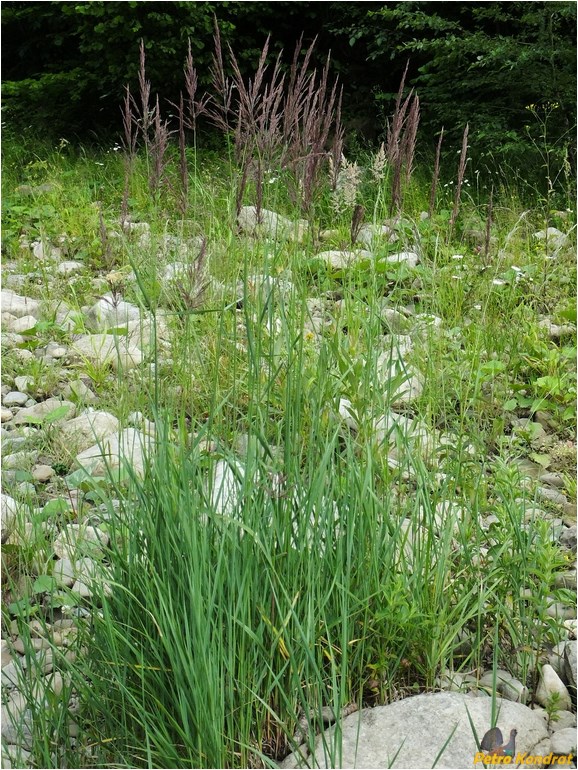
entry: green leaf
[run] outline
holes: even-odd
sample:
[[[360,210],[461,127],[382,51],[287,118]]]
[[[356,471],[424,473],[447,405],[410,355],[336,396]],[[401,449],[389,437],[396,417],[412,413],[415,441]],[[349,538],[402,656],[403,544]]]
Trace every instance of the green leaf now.
[[[508,400],[504,403],[503,407],[504,411],[511,411],[515,410],[518,406],[518,402],[516,398]]]
[[[570,305],[563,309],[558,311],[557,314],[558,316],[575,324],[577,323],[577,311],[576,298]]]
[[[52,576],[44,574],[45,575],[39,575],[34,582],[32,589],[33,593],[47,593],[52,591],[56,586],[56,580]]]
[[[59,420],[66,416],[70,410],[70,406],[64,404],[49,412],[43,419],[44,424],[50,424]]]
[[[506,370],[506,365],[503,361],[497,360],[492,360],[487,362],[486,362],[480,366],[480,372],[484,375],[490,375],[492,376]]]
[[[26,618],[35,613],[39,610],[39,605],[36,603],[31,603],[30,597],[26,597],[15,602],[9,604],[7,608],[9,613],[12,615],[18,616]]]
[[[56,518],[67,511],[71,510],[71,506],[69,502],[61,498],[57,498],[49,501],[43,508],[40,514],[41,520],[46,520]]]
[[[85,468],[82,467],[65,477],[65,481],[68,487],[72,489],[81,489],[85,491],[92,488],[95,484],[95,480]]]
[[[535,462],[541,466],[545,469],[549,467],[552,461],[551,457],[548,455],[536,453],[531,453],[529,456],[531,460]]]

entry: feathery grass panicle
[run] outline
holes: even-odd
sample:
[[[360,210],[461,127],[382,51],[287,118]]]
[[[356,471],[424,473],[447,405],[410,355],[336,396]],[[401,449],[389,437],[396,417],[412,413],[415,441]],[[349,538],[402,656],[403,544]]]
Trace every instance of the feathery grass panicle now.
[[[382,142],[377,152],[374,154],[370,170],[373,180],[378,183],[384,180],[387,161],[387,156],[384,142]]]
[[[354,207],[357,199],[359,188],[361,183],[362,171],[361,167],[354,161],[349,161],[342,155],[339,171],[335,188],[331,194],[331,203],[333,211],[338,215]]]
[[[467,159],[469,124],[466,124],[464,129],[458,171],[455,193],[454,199],[454,203],[450,220],[450,228],[454,226],[458,216],[460,207],[462,185],[465,177],[465,174]]]
[[[428,214],[430,218],[434,215],[435,209],[437,189],[439,181],[440,169],[441,150],[443,141],[444,127],[442,126],[436,148],[436,152],[429,199]]]

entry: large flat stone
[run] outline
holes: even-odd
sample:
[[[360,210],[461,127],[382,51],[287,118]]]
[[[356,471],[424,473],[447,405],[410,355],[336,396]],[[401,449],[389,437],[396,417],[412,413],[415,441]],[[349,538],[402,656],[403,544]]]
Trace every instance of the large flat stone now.
[[[312,755],[305,746],[300,748],[305,757],[299,758],[295,753],[288,756],[280,765],[284,768],[433,768],[483,768],[481,761],[475,762],[477,747],[469,719],[473,722],[479,742],[491,727],[492,701],[490,697],[475,697],[458,693],[444,692],[416,696],[384,706],[362,710],[343,719],[341,723],[341,740],[335,725],[325,730],[324,734],[316,736]],[[516,753],[549,753],[541,748],[547,744],[548,733],[545,721],[535,712],[522,704],[498,700],[498,726],[507,740],[511,729],[517,729]]]

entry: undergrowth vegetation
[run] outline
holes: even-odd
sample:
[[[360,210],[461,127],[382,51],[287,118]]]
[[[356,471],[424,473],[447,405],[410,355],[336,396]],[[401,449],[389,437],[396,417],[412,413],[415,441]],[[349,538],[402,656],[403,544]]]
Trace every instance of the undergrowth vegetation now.
[[[438,687],[443,672],[506,668],[532,689],[542,653],[559,640],[563,623],[548,612],[550,603],[569,598],[557,577],[569,564],[553,540],[551,519],[525,515],[534,503],[534,487],[525,470],[559,470],[566,497],[575,498],[575,281],[573,192],[556,184],[549,199],[524,203],[505,178],[488,178],[468,166],[467,127],[453,168],[426,167],[415,158],[419,100],[401,88],[387,143],[372,154],[344,158],[337,90],[295,62],[289,81],[261,69],[244,92],[242,78],[228,82],[218,48],[215,77],[224,106],[198,99],[191,61],[176,137],[150,102],[142,58],[139,103],[126,91],[124,145],[97,151],[62,144],[57,149],[24,146],[8,135],[4,142],[4,261],[26,276],[21,292],[53,308],[63,299],[74,309],[77,326],[64,328],[55,320],[37,323],[26,346],[68,341],[86,330],[87,308],[104,294],[151,313],[150,344],[144,364],[120,373],[85,359],[76,368],[89,378],[100,405],[124,421],[138,410],[157,425],[142,475],[127,465],[119,479],[92,478],[75,471],[72,453],[45,424],[42,437],[60,465],[60,497],[80,488],[86,518],[98,513],[111,540],[105,555],[106,579],[96,583],[76,658],[61,661],[69,687],[38,710],[33,755],[38,766],[191,767],[268,767],[315,735],[324,707],[376,705]],[[49,548],[44,564],[35,556],[47,549],[39,500],[30,501],[31,516],[40,517],[24,549],[6,554],[12,588],[51,570]],[[40,605],[32,589],[5,611],[5,623],[25,637],[31,616],[49,621],[75,600],[62,592]],[[200,109],[213,109],[227,134],[228,151],[217,157],[186,143]],[[4,375],[29,374],[50,393],[64,374],[6,352]],[[33,243],[60,247],[62,258],[79,260],[86,269],[64,280],[30,250]],[[413,344],[384,384],[381,354],[402,344],[399,337]],[[61,710],[73,690],[80,735],[71,744]],[[411,378],[406,363],[421,373],[423,388],[400,403],[398,389]],[[284,237],[272,237],[265,218],[274,210],[291,220]],[[330,250],[356,254],[346,266],[317,256]],[[255,226],[238,227],[247,205],[255,206]],[[387,259],[404,251],[419,254],[418,264]],[[325,747],[332,763],[338,762],[339,742]],[[367,225],[388,227],[364,242]],[[309,715],[307,735],[297,731],[302,714]],[[75,517],[66,505],[53,522]]]

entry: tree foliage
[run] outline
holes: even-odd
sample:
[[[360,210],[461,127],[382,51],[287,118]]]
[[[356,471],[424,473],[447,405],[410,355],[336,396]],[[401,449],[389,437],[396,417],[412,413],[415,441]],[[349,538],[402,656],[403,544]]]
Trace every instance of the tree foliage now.
[[[444,124],[448,138],[460,136],[466,122],[470,123],[472,143],[490,153],[512,157],[544,138],[544,115],[548,114],[551,146],[568,145],[576,119],[576,4],[572,2],[367,2],[363,3],[253,2],[57,2],[45,2],[4,2],[2,7],[3,43],[3,89],[5,117],[8,123],[66,136],[91,130],[118,130],[120,123],[119,105],[125,83],[137,84],[139,40],[144,39],[152,90],[175,102],[182,87],[182,67],[189,39],[202,88],[209,85],[214,17],[224,41],[232,46],[243,75],[253,72],[265,38],[271,34],[270,56],[275,57],[282,48],[290,54],[302,31],[304,47],[317,37],[315,65],[331,53],[332,68],[344,84],[344,110],[350,126],[374,140],[383,132],[408,58],[410,62],[406,87],[418,89],[423,123],[431,140]]]
[[[369,60],[385,65],[388,60],[410,59],[410,83],[419,90],[425,122],[436,129],[445,124],[451,134],[458,135],[468,121],[473,128],[473,138],[480,145],[504,154],[522,150],[527,137],[527,128],[540,130],[539,124],[530,125],[528,110],[557,111],[550,140],[554,142],[573,129],[576,121],[576,4],[572,2],[501,2],[471,3],[404,2],[383,4],[381,8],[368,12],[365,25],[349,30],[352,43],[362,42],[367,48]],[[376,98],[388,103],[390,95],[376,88]]]

